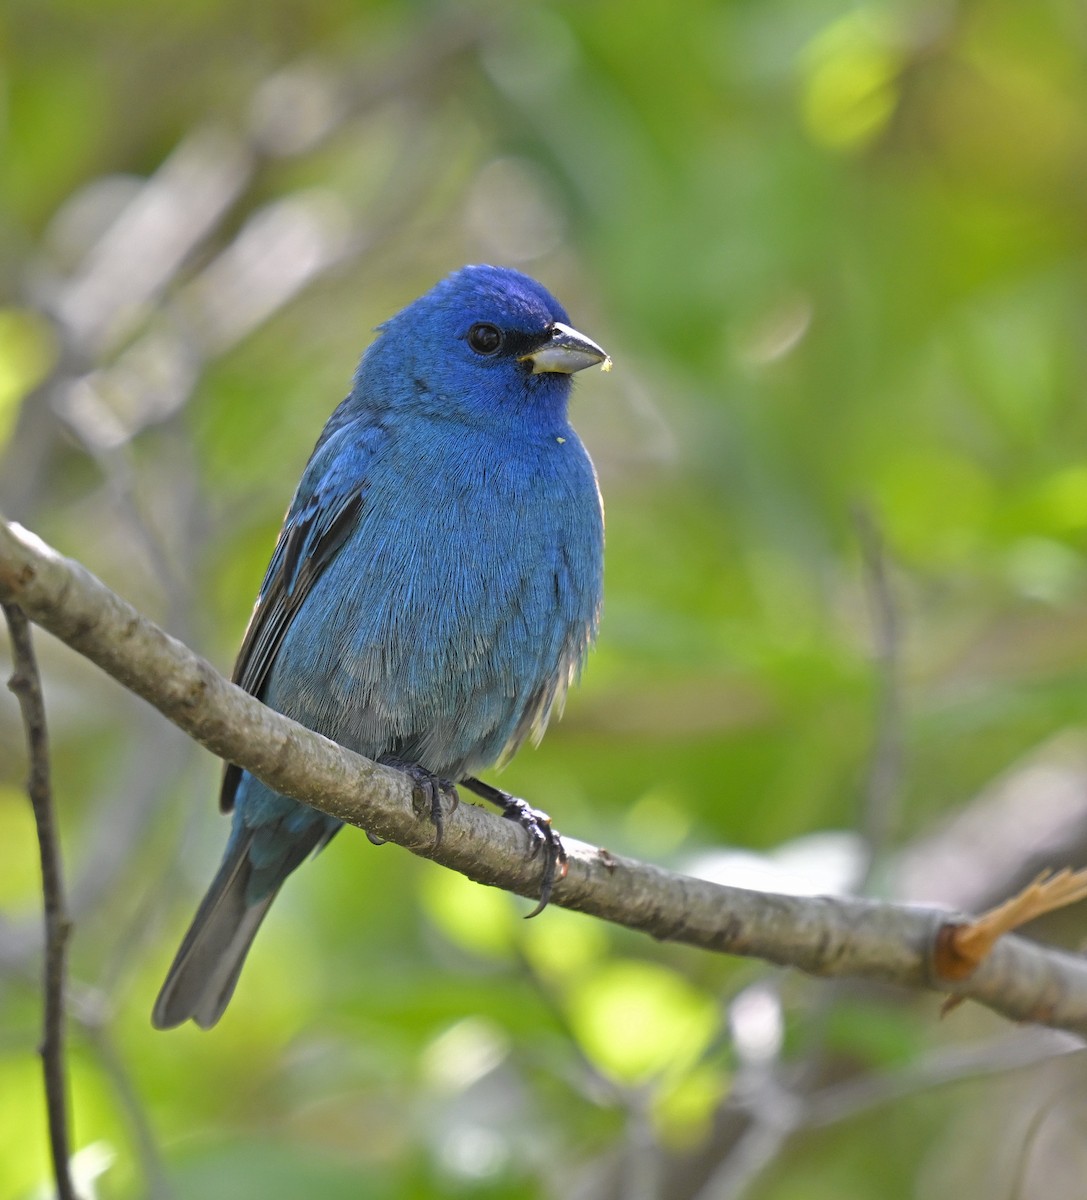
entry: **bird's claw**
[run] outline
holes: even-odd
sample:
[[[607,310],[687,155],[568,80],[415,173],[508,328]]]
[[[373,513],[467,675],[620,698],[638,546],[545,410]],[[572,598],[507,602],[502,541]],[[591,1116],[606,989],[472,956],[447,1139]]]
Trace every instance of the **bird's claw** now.
[[[504,817],[517,822],[530,837],[530,857],[535,858],[544,850],[545,859],[538,904],[526,915],[526,919],[534,917],[544,910],[550,901],[555,882],[566,877],[568,870],[568,858],[561,837],[552,825],[550,816],[545,812],[532,808],[526,801],[472,777],[460,781],[469,789],[501,808]]]
[[[383,757],[381,763],[405,773],[413,784],[413,805],[420,815],[425,812],[435,829],[434,849],[438,848],[442,842],[444,834],[444,818],[443,799],[449,799],[451,814],[459,806],[459,796],[453,783],[434,774],[418,764],[405,762],[391,757]]]

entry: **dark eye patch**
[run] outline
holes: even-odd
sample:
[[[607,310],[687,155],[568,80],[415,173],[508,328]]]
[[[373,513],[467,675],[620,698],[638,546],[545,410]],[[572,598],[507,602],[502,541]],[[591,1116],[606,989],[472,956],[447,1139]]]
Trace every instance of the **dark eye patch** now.
[[[503,330],[490,322],[478,322],[471,326],[465,338],[470,348],[482,357],[496,357],[520,359],[538,349],[550,339],[552,331],[550,326],[541,331],[529,332],[518,330]]]

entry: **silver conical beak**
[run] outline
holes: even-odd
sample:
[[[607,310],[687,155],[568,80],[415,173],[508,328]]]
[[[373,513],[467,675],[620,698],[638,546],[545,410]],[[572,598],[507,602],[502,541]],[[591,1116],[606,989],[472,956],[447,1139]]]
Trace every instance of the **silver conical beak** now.
[[[551,326],[550,337],[540,347],[522,356],[519,361],[532,363],[533,374],[549,372],[570,374],[598,364],[606,371],[611,369],[611,359],[602,348],[590,339],[569,326],[556,322]]]

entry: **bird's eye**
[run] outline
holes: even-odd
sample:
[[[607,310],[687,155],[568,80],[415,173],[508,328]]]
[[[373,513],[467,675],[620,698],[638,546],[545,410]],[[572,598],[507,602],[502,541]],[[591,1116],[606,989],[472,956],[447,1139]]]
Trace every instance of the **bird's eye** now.
[[[468,344],[472,350],[481,355],[488,356],[496,354],[502,346],[504,340],[502,332],[498,327],[489,323],[477,323],[470,328],[467,337]]]

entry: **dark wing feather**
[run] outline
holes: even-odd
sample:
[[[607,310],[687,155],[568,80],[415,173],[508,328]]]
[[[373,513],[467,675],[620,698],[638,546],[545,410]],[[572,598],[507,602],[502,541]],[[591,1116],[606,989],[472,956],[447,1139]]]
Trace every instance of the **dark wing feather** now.
[[[354,529],[362,510],[366,482],[361,467],[367,455],[361,452],[353,463],[341,454],[306,497],[307,484],[329,458],[320,452],[310,464],[283,526],[233,670],[232,680],[252,695],[261,697],[287,630],[320,575]],[[230,811],[243,769],[228,763],[224,771],[220,797],[221,810]]]

